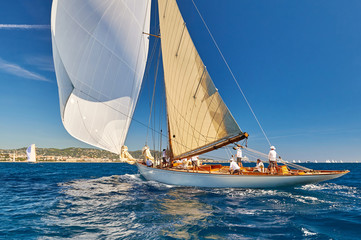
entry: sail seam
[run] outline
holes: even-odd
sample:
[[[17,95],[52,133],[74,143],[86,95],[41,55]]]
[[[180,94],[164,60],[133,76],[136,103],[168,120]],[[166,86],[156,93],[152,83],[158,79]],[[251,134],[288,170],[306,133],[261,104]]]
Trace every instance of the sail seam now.
[[[197,132],[206,139],[210,138],[209,137],[204,135],[199,131],[191,126],[190,122],[186,120],[187,119],[183,117],[182,114],[181,115],[179,111],[176,111],[180,117],[181,118],[187,123],[189,127],[191,127],[192,130],[196,132]],[[171,102],[171,105],[174,106],[176,105]],[[169,103],[170,101],[171,100],[166,101]],[[176,109],[175,106],[174,109]],[[189,134],[189,131],[188,132]]]
[[[84,28],[81,24],[77,22],[75,18],[70,15],[68,11],[64,8],[63,8],[64,10],[71,19],[76,23],[77,23],[80,28],[85,32],[93,39],[104,48],[108,50],[110,52],[126,66],[131,70],[137,75],[139,74],[135,72],[137,71],[134,69],[125,62],[127,61],[125,61],[113,51],[111,50],[100,41],[91,33]]]

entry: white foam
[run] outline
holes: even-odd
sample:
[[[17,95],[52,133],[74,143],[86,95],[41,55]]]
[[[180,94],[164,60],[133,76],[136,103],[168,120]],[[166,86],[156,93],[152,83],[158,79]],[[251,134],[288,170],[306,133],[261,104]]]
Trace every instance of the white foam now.
[[[309,230],[303,227],[301,229],[303,233],[304,236],[313,236],[318,234],[313,232],[312,232]]]

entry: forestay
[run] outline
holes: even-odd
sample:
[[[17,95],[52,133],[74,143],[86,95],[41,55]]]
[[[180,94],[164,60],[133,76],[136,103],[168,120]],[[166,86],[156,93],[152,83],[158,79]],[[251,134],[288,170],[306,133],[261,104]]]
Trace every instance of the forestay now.
[[[151,0],[53,0],[51,24],[54,62],[59,89],[60,107],[63,124],[68,132],[77,139],[97,147],[119,154],[124,143],[139,94],[147,58],[149,41],[147,36],[142,32],[149,32]]]
[[[200,57],[193,43],[175,0],[158,0],[162,51],[168,116],[171,148],[175,158],[178,158],[198,154],[197,149],[203,148],[211,145],[221,140],[229,141],[228,139],[243,134],[228,109],[221,98],[210,77],[207,70]]]

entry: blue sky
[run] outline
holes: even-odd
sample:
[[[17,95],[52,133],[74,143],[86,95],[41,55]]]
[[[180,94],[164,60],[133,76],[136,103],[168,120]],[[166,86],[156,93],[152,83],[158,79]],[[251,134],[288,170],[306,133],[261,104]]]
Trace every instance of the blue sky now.
[[[316,160],[322,161],[329,159],[348,161],[360,160],[361,138],[361,1],[351,1],[332,0],[276,1],[245,0],[239,1],[201,0],[196,2],[198,7],[270,140],[280,154],[287,159]],[[35,142],[40,147],[51,147],[62,148],[74,146],[89,147],[71,137],[62,126],[60,115],[56,79],[53,67],[50,31],[50,20],[51,0],[1,0],[0,8],[0,148],[20,148]],[[243,131],[250,132],[249,146],[264,152],[268,152],[268,144],[231,77],[190,0],[179,1],[180,8],[194,42],[210,74],[226,103]],[[132,150],[140,149],[143,145],[146,132],[145,128],[136,123],[132,123],[127,140],[128,147]],[[134,118],[147,124],[148,109],[149,91],[142,91]],[[152,86],[151,82],[146,82],[144,86]]]

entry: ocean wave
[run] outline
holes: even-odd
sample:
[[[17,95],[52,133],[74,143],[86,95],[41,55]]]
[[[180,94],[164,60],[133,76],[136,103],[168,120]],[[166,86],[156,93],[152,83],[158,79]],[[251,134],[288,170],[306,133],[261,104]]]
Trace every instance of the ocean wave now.
[[[298,189],[309,191],[314,191],[327,192],[328,194],[332,194],[340,196],[344,196],[350,198],[354,198],[361,199],[361,191],[359,188],[350,186],[343,185],[339,185],[334,183],[322,183],[318,184],[312,184],[303,186]]]
[[[315,233],[309,230],[304,227],[302,227],[301,230],[303,232],[303,236],[305,236],[305,237],[317,235],[317,233]]]
[[[299,187],[299,189],[308,190],[358,190],[356,189],[358,188],[349,186],[334,184],[336,183],[321,183],[317,184],[312,184],[306,185]]]
[[[333,202],[320,199],[316,197],[310,196],[296,195],[290,194],[290,198],[291,198],[299,202],[306,204],[322,204],[326,203],[328,204],[332,204]]]
[[[213,194],[223,195],[227,195],[233,197],[254,197],[271,196],[275,196],[280,194],[280,191],[276,190],[253,189],[245,189],[227,188],[222,188],[218,189],[208,189],[203,191],[209,192]]]

